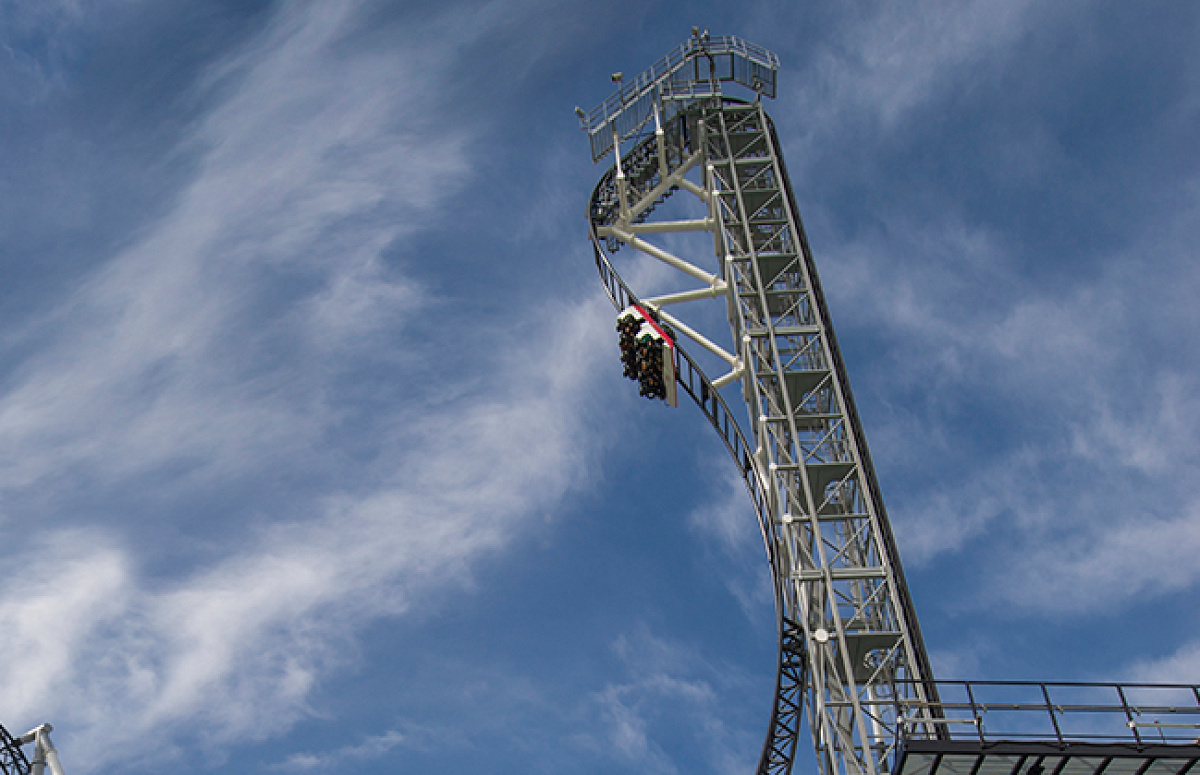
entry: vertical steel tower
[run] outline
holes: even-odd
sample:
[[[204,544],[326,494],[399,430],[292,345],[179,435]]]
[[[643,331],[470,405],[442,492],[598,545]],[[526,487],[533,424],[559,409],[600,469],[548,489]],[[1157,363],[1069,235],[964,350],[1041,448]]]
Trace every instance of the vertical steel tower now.
[[[693,37],[627,85],[617,73],[618,93],[590,113],[576,111],[590,138],[593,160],[614,160],[591,195],[589,219],[598,268],[615,305],[634,317],[654,320],[679,383],[717,427],[744,476],[758,514],[773,575],[780,636],[779,669],[772,720],[758,770],[764,773],[789,773],[794,755],[802,704],[807,707],[819,765],[826,774],[875,775],[891,771],[900,705],[917,709],[916,723],[931,716],[932,676],[827,309],[771,121],[760,101],[775,94],[776,55],[735,37],[713,37],[694,31]],[[615,273],[608,254],[629,245],[687,275],[698,288],[639,299]],[[668,310],[673,305],[707,299],[725,303],[732,343],[723,347]],[[716,260],[677,256],[654,242],[664,233],[710,232]],[[672,330],[684,334],[730,366],[727,373],[711,381],[673,339]],[[656,220],[654,210],[676,191],[694,197],[697,218]],[[749,443],[718,390],[740,384],[751,432]],[[723,85],[743,86],[747,99],[736,99],[722,92]]]

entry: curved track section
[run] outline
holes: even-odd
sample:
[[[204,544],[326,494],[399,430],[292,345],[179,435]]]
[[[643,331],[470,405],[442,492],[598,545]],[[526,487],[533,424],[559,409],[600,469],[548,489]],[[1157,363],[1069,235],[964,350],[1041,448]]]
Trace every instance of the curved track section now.
[[[773,707],[769,730],[757,772],[761,775],[785,775],[791,771],[798,739],[807,666],[801,629],[782,612],[780,574],[771,538],[767,497],[762,478],[756,468],[756,459],[730,409],[707,376],[678,343],[674,349],[676,356],[675,372],[678,383],[710,422],[740,471],[758,519],[771,569],[776,607],[779,614],[779,658]],[[612,265],[593,229],[592,238],[597,269],[609,297],[617,311],[642,303],[625,283]]]

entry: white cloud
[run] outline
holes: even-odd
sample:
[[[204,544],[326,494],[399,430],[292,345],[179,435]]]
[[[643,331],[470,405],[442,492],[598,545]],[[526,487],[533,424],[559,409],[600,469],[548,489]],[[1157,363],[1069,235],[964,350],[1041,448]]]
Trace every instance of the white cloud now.
[[[198,160],[196,176],[165,215],[75,291],[68,302],[4,346],[35,349],[6,382],[0,405],[0,493],[57,495],[74,487],[137,488],[152,505],[138,519],[169,521],[210,487],[253,486],[276,470],[319,473],[343,454],[333,433],[349,408],[338,401],[340,361],[353,354],[368,362],[422,306],[425,293],[382,261],[382,251],[435,220],[434,210],[467,175],[471,128],[436,123],[438,79],[478,27],[438,18],[406,31],[407,45],[344,46],[345,36],[361,22],[353,3],[284,4],[262,34],[212,73],[205,86],[218,104],[184,145]],[[5,519],[32,522],[35,569],[4,575],[0,660],[22,666],[0,681],[0,715],[8,724],[51,718],[60,729],[59,748],[81,773],[103,768],[119,758],[129,767],[136,740],[156,739],[155,767],[188,745],[220,746],[276,734],[308,712],[307,695],[330,671],[350,659],[358,625],[433,600],[444,587],[469,583],[471,562],[502,547],[531,514],[555,507],[605,434],[586,427],[580,410],[610,326],[605,304],[594,298],[586,303],[526,310],[521,325],[537,332],[522,348],[480,346],[471,375],[426,374],[439,400],[421,404],[421,393],[377,416],[365,479],[265,505],[255,522],[213,539],[210,553],[166,574],[150,572],[161,559],[138,541],[138,525],[113,524],[87,532],[65,527],[54,507],[33,518],[8,503]],[[413,359],[430,355],[413,344]]]
[[[725,454],[717,458],[703,461],[702,467],[711,471],[709,492],[700,493],[700,504],[686,517],[693,532],[710,545],[715,547],[722,562],[713,564],[713,572],[721,574],[730,592],[737,600],[748,620],[769,628],[774,626],[775,614],[770,571],[757,518],[748,496],[745,484],[731,460]]]
[[[1193,640],[1182,645],[1174,653],[1160,659],[1143,661],[1132,666],[1127,672],[1126,680],[1147,683],[1189,683],[1195,685],[1200,684],[1200,640]]]
[[[1104,514],[1103,530],[1075,531],[1042,548],[1024,547],[1024,556],[1007,558],[1005,565],[1006,582],[996,587],[995,594],[1014,605],[1055,612],[1093,610],[1135,599],[1144,599],[1190,587],[1200,580],[1200,570],[1193,561],[1200,549],[1200,505],[1193,504],[1174,517],[1144,516],[1136,509],[1114,508],[1119,517]]]
[[[1198,451],[1195,440],[1200,429],[1200,402],[1197,398],[1196,376],[1174,373],[1174,364],[1168,364],[1147,378],[1136,401],[1125,402],[1110,394],[1096,397],[1092,416],[1085,422],[1076,423],[1073,429],[1073,452],[1096,465],[1115,464],[1145,475],[1168,476],[1182,468],[1194,466]]]
[[[717,542],[730,554],[741,555],[754,548],[761,548],[761,541],[753,540],[761,534],[755,528],[757,521],[748,497],[745,484],[727,457],[705,461],[705,467],[711,469],[714,494],[706,498],[688,515],[688,521],[698,533]]]
[[[95,549],[95,541],[57,537],[65,547],[46,559],[44,592],[21,595],[32,586],[28,577],[11,576],[5,592],[14,602],[0,616],[12,622],[9,638],[0,642],[0,658],[26,666],[2,693],[4,718],[19,719],[48,714],[74,733],[60,746],[98,767],[125,751],[132,740],[148,734],[188,737],[183,730],[199,724],[210,742],[258,738],[284,729],[306,711],[305,697],[323,675],[346,659],[346,644],[359,621],[405,611],[444,585],[468,582],[473,559],[500,548],[528,517],[556,504],[589,457],[578,415],[595,360],[576,354],[604,352],[596,337],[608,332],[600,303],[590,303],[559,319],[559,335],[543,346],[542,359],[524,352],[491,377],[497,398],[454,402],[433,416],[392,463],[392,482],[375,491],[329,498],[320,517],[308,522],[280,522],[244,549],[193,576],[164,583],[142,577],[129,553]],[[42,612],[64,611],[54,628],[40,627]],[[43,691],[21,690],[32,681]]]
[[[1194,295],[1197,197],[1186,164],[1173,179],[1153,175],[1154,207],[1127,213],[1112,243],[1091,256],[1038,255],[1040,234],[1009,234],[1006,213],[962,215],[962,202],[937,199],[942,167],[909,205],[861,206],[852,221],[842,209],[837,228],[823,222],[822,200],[808,214],[827,241],[814,247],[837,326],[862,352],[865,339],[871,359],[849,365],[903,554],[915,566],[960,550],[979,554],[985,567],[981,599],[1056,614],[1110,610],[1197,584],[1182,554],[1194,545],[1200,407]],[[867,191],[923,145],[898,138],[911,118],[937,128],[940,115],[959,115],[946,97],[971,99],[1011,72],[1018,46],[1041,46],[1048,31],[1085,49],[1095,41],[1064,31],[1098,22],[1098,15],[1032,1],[1005,5],[938,1],[872,8],[866,18],[850,20],[813,56],[807,73],[777,107],[796,117],[791,169],[846,173]],[[1025,179],[1030,197],[1058,190],[1063,137],[1035,119],[988,137],[987,175]],[[1104,184],[1130,173],[1116,162],[1075,156],[1075,171]],[[1155,126],[1173,126],[1195,95],[1184,90],[1156,108]],[[1063,58],[1063,66],[1089,67],[1106,57],[1088,50]],[[1152,197],[1130,190],[1127,202],[1139,207]],[[1195,70],[1182,63],[1171,63],[1186,81]],[[1067,229],[1080,212],[1065,212],[1059,228]],[[827,147],[856,153],[851,158],[830,157]],[[1099,205],[1092,218],[1108,218]]]
[[[324,347],[388,323],[415,303],[410,284],[385,276],[378,254],[401,234],[416,227],[465,172],[465,130],[432,126],[423,114],[434,106],[436,85],[420,69],[446,56],[416,42],[407,52],[343,54],[335,46],[353,20],[348,4],[324,4],[285,7],[276,23],[222,71],[221,83],[234,82],[230,96],[204,121],[190,143],[202,156],[199,173],[167,216],[92,279],[33,333],[55,343],[22,364],[0,404],[0,488],[27,487],[80,465],[103,470],[106,478],[128,476],[181,461],[199,462],[209,476],[241,474],[284,450],[294,453],[312,443],[328,413],[322,391],[330,375],[298,358],[269,369],[281,349]],[[290,309],[275,286],[308,282],[324,289]],[[294,317],[310,312],[310,342],[294,338]]]
[[[106,545],[104,537],[93,532],[60,533],[34,545],[26,556],[7,558],[3,568],[7,589],[0,607],[0,650],[7,664],[17,668],[8,671],[4,679],[4,705],[9,708],[33,709],[44,704],[48,692],[64,688],[52,679],[72,671],[74,656],[99,634],[100,625],[118,615],[128,604],[130,594],[128,559],[118,550]]]
[[[1195,270],[1188,260],[1195,204],[1188,203],[1130,245],[1096,256],[1087,274],[1069,283],[1041,283],[1024,278],[1018,257],[1000,236],[966,228],[953,217],[921,226],[900,218],[831,251],[822,264],[838,325],[874,339],[885,355],[867,364],[867,375],[908,400],[891,400],[867,430],[880,469],[908,486],[887,492],[904,557],[918,565],[988,535],[1000,540],[970,546],[996,568],[982,593],[987,599],[1048,611],[1088,611],[1194,585],[1197,575],[1153,559],[1156,551],[1193,546],[1195,489],[1200,402],[1196,400],[1195,311],[1178,297],[1181,288],[1194,286]],[[853,382],[863,396],[864,373],[851,364]],[[980,426],[994,429],[995,438],[980,437]]]
[[[672,774],[679,770],[657,739],[662,727],[680,723],[695,736],[693,745],[703,752],[709,771],[722,773],[745,772],[759,742],[748,737],[737,723],[731,723],[729,708],[722,704],[723,692],[745,692],[744,680],[724,666],[710,664],[695,648],[655,635],[645,626],[616,638],[612,647],[628,671],[628,680],[610,683],[592,699],[601,719],[601,747],[623,762],[635,762],[640,769]]]
[[[94,3],[86,9],[77,0],[13,0],[0,8],[0,55],[9,65],[0,84],[0,94],[15,97],[23,102],[36,102],[65,87],[63,72],[65,62],[78,57],[81,49],[79,31],[89,13],[103,14],[112,11],[111,3]],[[25,45],[31,41],[37,42],[34,46]]]
[[[271,769],[289,772],[318,772],[337,769],[348,763],[374,760],[386,754],[396,747],[410,744],[411,735],[397,730],[389,730],[381,734],[365,737],[361,742],[331,751],[319,753],[295,753]]]
[[[883,4],[873,18],[847,26],[844,35],[824,45],[811,73],[793,81],[795,91],[788,93],[786,85],[781,103],[801,117],[812,142],[867,117],[871,125],[888,132],[914,110],[938,98],[962,73],[978,63],[1001,55],[1039,22],[1033,12],[1036,5],[1032,0],[999,4],[975,0],[924,0],[900,5]]]

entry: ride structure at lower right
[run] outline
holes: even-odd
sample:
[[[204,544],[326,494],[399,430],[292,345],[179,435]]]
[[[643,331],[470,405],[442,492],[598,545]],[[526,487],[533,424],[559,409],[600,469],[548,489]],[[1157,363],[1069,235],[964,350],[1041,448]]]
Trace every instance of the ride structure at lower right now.
[[[778,59],[773,53],[733,36],[712,37],[695,29],[691,38],[629,83],[616,73],[617,93],[589,113],[575,109],[590,141],[593,160],[613,159],[593,191],[587,215],[597,268],[615,308],[625,375],[639,382],[641,395],[675,404],[676,388],[689,395],[715,428],[742,474],[758,518],[771,571],[779,626],[779,658],[771,717],[757,772],[774,775],[791,772],[805,708],[819,772],[831,775],[1186,775],[1200,757],[1200,689],[1193,686],[1139,686],[935,681],[829,316],[772,122],[762,106],[762,97],[774,97]],[[626,246],[676,269],[695,287],[639,298],[619,276],[610,256]],[[705,300],[724,305],[732,347],[723,346],[667,309]],[[682,245],[690,234],[709,235],[716,261],[681,257],[660,244],[663,235]],[[687,336],[729,371],[712,380],[678,342]],[[676,193],[693,198],[696,217],[662,219],[663,204]],[[740,385],[746,412],[732,412],[720,391]],[[722,92],[728,87],[744,90],[745,99]],[[1076,717],[1087,721],[1077,730],[1068,726]]]

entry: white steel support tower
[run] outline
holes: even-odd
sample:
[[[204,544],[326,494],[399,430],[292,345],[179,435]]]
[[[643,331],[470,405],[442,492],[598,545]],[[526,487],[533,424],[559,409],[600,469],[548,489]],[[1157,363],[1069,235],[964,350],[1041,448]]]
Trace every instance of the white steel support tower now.
[[[711,381],[680,346],[670,350],[679,384],[710,418],[742,471],[759,518],[774,582],[780,641],[776,697],[758,772],[787,774],[792,767],[802,707],[807,709],[819,769],[828,775],[880,775],[892,771],[900,723],[938,735],[936,690],[827,309],[771,121],[760,98],[775,96],[776,55],[735,37],[710,37],[695,30],[692,38],[628,84],[617,73],[618,93],[590,113],[575,109],[590,139],[593,160],[612,160],[590,199],[589,220],[597,265],[610,296],[619,310],[635,310],[689,338],[729,368]],[[633,248],[685,274],[694,288],[657,296],[638,297],[618,277],[609,255],[622,247]],[[729,338],[703,335],[674,305],[705,300],[723,305],[730,328]],[[661,235],[684,232],[710,233],[713,255],[678,256],[663,247]],[[675,192],[694,200],[694,218],[656,219],[654,209]],[[747,414],[731,413],[719,390],[740,388]],[[746,99],[736,99],[721,92],[728,83],[745,87]],[[737,415],[750,425],[749,439],[740,429]]]

